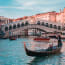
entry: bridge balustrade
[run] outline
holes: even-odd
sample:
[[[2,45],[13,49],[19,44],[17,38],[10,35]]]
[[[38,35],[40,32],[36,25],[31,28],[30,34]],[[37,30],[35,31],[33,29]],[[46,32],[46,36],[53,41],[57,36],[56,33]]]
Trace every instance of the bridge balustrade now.
[[[26,29],[26,27],[29,28],[39,28],[43,30],[44,29],[49,30],[47,29],[53,28],[51,29],[61,30],[61,26],[58,26],[58,29],[56,25],[52,26],[54,25],[46,23],[46,26],[44,25],[32,24],[23,25],[25,24],[23,23],[19,24],[15,25],[15,23],[12,27],[11,25],[7,27],[6,25],[5,30],[5,31],[17,29],[21,28],[19,29]]]

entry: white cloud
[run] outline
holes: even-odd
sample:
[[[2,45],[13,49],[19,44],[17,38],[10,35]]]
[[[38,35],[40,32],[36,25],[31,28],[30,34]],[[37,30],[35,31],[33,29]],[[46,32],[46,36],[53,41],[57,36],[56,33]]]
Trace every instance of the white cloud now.
[[[2,13],[6,11],[2,9],[1,10],[0,8],[0,13]]]
[[[41,4],[45,5],[56,4],[60,3],[65,2],[64,0],[22,0],[24,1],[20,0],[14,0],[16,3],[21,5],[25,4],[26,6],[26,4],[35,5],[36,4],[37,5]]]
[[[20,5],[21,6],[16,8],[19,9],[24,9],[22,10],[28,9],[26,10],[30,9],[28,10],[39,11],[37,10],[42,11],[44,10],[42,9],[47,9],[49,12],[49,10],[53,10],[54,9],[52,8],[57,9],[58,6],[56,6],[60,3],[64,2],[64,0],[14,0],[16,3]]]
[[[12,6],[14,7],[6,6],[0,6],[0,9],[11,9],[12,8],[22,10],[32,10],[34,9],[30,7],[28,8],[24,6],[25,7],[16,7]]]
[[[22,16],[23,15],[23,16],[28,14],[28,15],[32,15],[37,13],[43,13],[44,12],[52,11],[54,10],[56,11],[59,10],[60,7],[62,8],[64,5],[61,7],[62,4],[61,3],[64,2],[64,0],[13,0],[13,2],[12,3],[15,4],[15,5],[12,6],[0,6],[0,14],[3,14],[3,15],[13,16],[16,17],[16,14],[17,16]],[[9,12],[9,9],[12,9],[12,11]],[[13,13],[14,10],[16,13]],[[20,13],[24,13],[22,15]],[[27,12],[25,12],[26,10]],[[15,10],[15,9],[17,9]],[[60,4],[60,5],[59,5]],[[13,8],[13,9],[12,9]],[[11,13],[11,14],[10,13]],[[13,13],[13,14],[12,13]],[[9,15],[10,14],[10,15]],[[15,15],[14,15],[15,14]]]
[[[32,1],[23,3],[23,6],[31,6],[36,5],[36,2],[33,1],[31,2]]]

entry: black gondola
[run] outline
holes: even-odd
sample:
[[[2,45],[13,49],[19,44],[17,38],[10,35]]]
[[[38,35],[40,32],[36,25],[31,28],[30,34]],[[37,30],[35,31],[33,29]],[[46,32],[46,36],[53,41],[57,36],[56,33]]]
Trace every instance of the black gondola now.
[[[27,49],[26,45],[25,44],[24,42],[24,47],[27,55],[30,56],[38,56],[36,57],[43,56],[50,56],[48,55],[59,53],[62,47],[61,37],[59,35],[58,38],[58,46],[56,46],[56,49],[49,50],[49,48],[45,50],[43,49],[35,51],[34,51]]]
[[[9,39],[12,40],[16,40],[16,36],[10,36]]]

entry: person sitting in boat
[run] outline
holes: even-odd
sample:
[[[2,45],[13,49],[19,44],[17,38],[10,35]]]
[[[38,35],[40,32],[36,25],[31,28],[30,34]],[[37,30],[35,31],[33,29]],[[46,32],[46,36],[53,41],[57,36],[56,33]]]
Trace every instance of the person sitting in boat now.
[[[49,45],[48,49],[45,50],[47,51],[52,51],[53,47],[53,43],[49,43]]]
[[[49,51],[53,51],[51,50],[56,49],[56,46],[54,44],[54,39],[51,39],[49,45],[48,49],[46,50]]]
[[[53,43],[50,43],[49,45],[49,49],[52,50],[53,48]]]
[[[59,34],[58,37],[58,47],[62,46],[61,36]]]

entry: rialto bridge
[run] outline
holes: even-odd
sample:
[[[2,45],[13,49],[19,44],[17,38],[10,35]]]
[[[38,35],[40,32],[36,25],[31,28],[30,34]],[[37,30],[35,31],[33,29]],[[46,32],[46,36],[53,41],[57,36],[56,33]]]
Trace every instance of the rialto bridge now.
[[[1,29],[0,34],[1,35],[5,37],[7,37],[17,35],[22,35],[23,33],[28,34],[28,30],[31,29],[35,29],[40,30],[46,32],[55,32],[53,31],[61,32],[63,28],[63,26],[61,24],[53,23],[46,22],[42,20],[35,21],[37,22],[34,24],[30,24],[29,22],[31,21],[27,21],[21,20],[23,21],[14,22],[9,24],[1,25],[1,27],[0,31]]]

